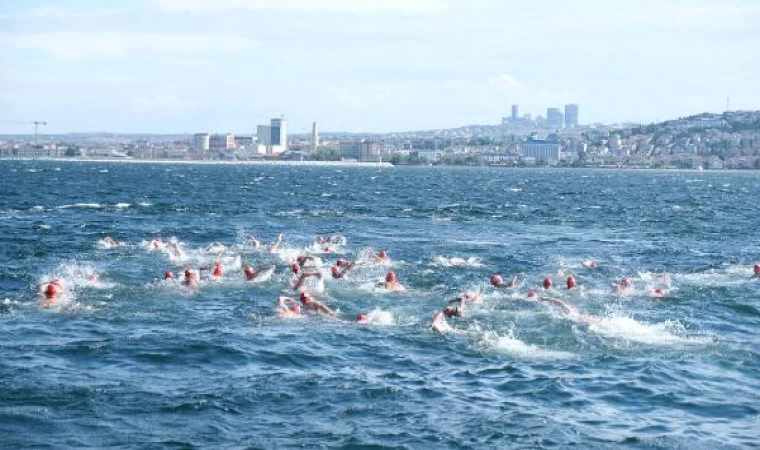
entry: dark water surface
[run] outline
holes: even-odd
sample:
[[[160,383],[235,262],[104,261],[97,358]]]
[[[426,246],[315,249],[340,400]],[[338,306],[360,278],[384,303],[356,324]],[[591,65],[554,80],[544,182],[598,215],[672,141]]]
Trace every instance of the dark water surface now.
[[[0,448],[508,448],[757,448],[760,436],[760,280],[748,280],[760,255],[759,173],[651,172],[462,169],[168,165],[1,161],[0,166]],[[339,255],[321,255],[327,261],[364,255],[369,248],[386,248],[406,292],[388,294],[374,287],[387,268],[368,264],[357,269],[344,281],[325,280],[322,301],[339,311],[339,321],[310,316],[300,320],[280,318],[274,310],[275,298],[289,291],[289,261],[305,251],[317,234],[342,234],[348,242]],[[526,300],[525,293],[549,274],[560,287],[565,274],[573,274],[585,290],[553,294],[599,319],[590,325],[570,320],[558,308]],[[158,280],[165,270],[209,265],[219,258],[227,264],[225,280],[202,283],[197,294]],[[441,335],[430,331],[430,316],[465,288],[481,292],[484,302],[471,307],[466,318],[448,320],[460,332]],[[57,276],[68,286],[61,303],[52,309],[40,309],[36,285]],[[260,283],[246,283],[239,269],[241,262],[277,265],[272,278]],[[284,232],[283,251],[274,255],[247,247],[241,237],[249,232],[270,241]],[[175,237],[185,251],[184,259],[146,249],[145,240]],[[493,290],[486,282],[491,272],[522,273],[516,290]],[[648,291],[662,283],[665,272],[671,276],[670,294],[661,300],[648,297]],[[613,294],[609,285],[628,274],[635,288],[625,295]],[[361,326],[352,322],[358,313],[372,311],[378,323]],[[125,247],[102,248],[97,241],[107,235],[127,242]],[[228,248],[219,255],[203,249],[217,240]],[[600,261],[597,271],[582,266],[588,258]],[[85,281],[89,273],[99,273],[99,282]]]

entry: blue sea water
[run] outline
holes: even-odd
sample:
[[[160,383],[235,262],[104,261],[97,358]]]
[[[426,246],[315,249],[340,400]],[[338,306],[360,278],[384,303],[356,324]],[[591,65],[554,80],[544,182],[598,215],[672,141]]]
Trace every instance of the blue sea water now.
[[[453,168],[165,165],[1,161],[0,166],[0,448],[613,448],[757,448],[760,437],[760,280],[750,280],[753,265],[760,260],[760,173],[736,173]],[[274,309],[276,297],[290,294],[290,262],[300,254],[321,249],[312,245],[315,235],[345,235],[347,243],[333,254],[321,254],[326,270],[336,258],[363,258],[371,249],[387,248],[391,266],[366,263],[341,280],[325,279],[320,299],[338,312],[338,320],[307,315],[304,319],[282,319]],[[430,330],[430,317],[464,289],[480,292],[484,302],[468,306],[465,318],[448,319],[455,333],[439,334]],[[205,266],[222,259],[227,270],[223,281],[202,281],[197,293],[161,279],[164,271]],[[597,318],[590,323],[576,321],[551,305],[526,299],[528,288],[538,288],[545,275],[555,280],[552,295]],[[38,285],[59,276],[67,286],[60,303],[41,310]],[[244,263],[276,265],[272,277],[257,284],[244,281],[239,266]],[[281,232],[286,238],[276,255],[247,246],[242,236],[250,233],[270,242]],[[487,285],[490,273],[519,274],[518,288],[497,290]],[[408,291],[388,294],[375,285],[391,267]],[[180,257],[146,247],[150,238],[175,239],[185,252]],[[625,294],[612,293],[611,284],[628,275],[635,286]],[[661,300],[648,297],[648,291],[667,283],[671,292]],[[572,273],[584,290],[567,291],[562,280]],[[97,244],[106,235],[126,242],[113,249]],[[376,321],[365,326],[353,322],[357,314],[371,312]],[[600,262],[597,270],[582,266],[590,258]],[[225,248],[206,249],[217,241]]]

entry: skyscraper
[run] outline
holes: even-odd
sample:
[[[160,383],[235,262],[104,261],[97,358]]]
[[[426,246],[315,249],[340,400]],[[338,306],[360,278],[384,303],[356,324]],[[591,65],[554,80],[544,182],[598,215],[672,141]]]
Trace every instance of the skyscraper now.
[[[316,122],[313,122],[312,128],[311,139],[311,152],[316,152],[317,149],[319,144],[319,137],[318,133],[317,124]]]
[[[511,121],[513,124],[518,122],[519,118],[518,116],[519,114],[519,109],[518,105],[514,104],[513,104],[511,108]]]
[[[275,118],[271,119],[270,124],[270,132],[271,144],[273,148],[280,147],[275,151],[279,152],[283,152],[287,150],[287,141],[286,120],[282,116],[279,118]]]
[[[559,108],[547,108],[547,117],[546,119],[548,128],[557,129],[562,128],[564,123],[564,115],[560,112]]]
[[[577,127],[579,123],[578,121],[579,113],[579,106],[576,104],[569,104],[565,106],[565,124],[567,128]]]

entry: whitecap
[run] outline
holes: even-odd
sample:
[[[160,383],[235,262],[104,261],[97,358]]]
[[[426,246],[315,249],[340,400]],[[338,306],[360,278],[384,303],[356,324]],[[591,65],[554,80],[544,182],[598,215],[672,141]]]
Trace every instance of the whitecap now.
[[[103,205],[96,203],[75,203],[77,204],[63,205],[59,206],[56,208],[61,209],[82,208],[86,209],[87,208],[96,209],[103,208]]]
[[[701,344],[713,341],[713,339],[705,336],[689,336],[684,326],[677,320],[668,320],[662,323],[650,324],[641,323],[632,318],[624,316],[604,317],[589,326],[590,330],[610,338],[614,338],[646,344],[655,345],[688,344]]]
[[[524,342],[515,337],[511,330],[507,335],[500,335],[494,332],[487,332],[476,342],[476,346],[486,350],[509,354],[509,355],[524,359],[566,359],[575,356],[571,353],[541,348]]]
[[[119,209],[123,209],[128,208],[132,205],[129,203],[117,203],[115,206],[115,208]]]
[[[443,267],[482,267],[482,259],[475,257],[468,257],[467,259],[459,257],[452,257],[448,258],[444,256],[436,256],[434,259],[434,264]]]

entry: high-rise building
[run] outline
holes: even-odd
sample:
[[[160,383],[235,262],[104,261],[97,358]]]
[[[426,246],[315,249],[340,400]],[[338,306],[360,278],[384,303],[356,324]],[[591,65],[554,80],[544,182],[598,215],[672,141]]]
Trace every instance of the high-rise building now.
[[[519,119],[519,109],[518,105],[514,104],[511,108],[511,122],[513,123],[517,123]]]
[[[209,150],[210,146],[210,135],[207,133],[196,133],[193,138],[193,149],[200,152],[205,152]]]
[[[272,142],[271,139],[271,127],[267,125],[257,125],[257,139],[259,144],[266,146],[270,146]]]
[[[561,156],[561,145],[556,135],[552,134],[546,139],[539,139],[535,136],[530,136],[522,145],[522,153],[524,157],[534,158],[537,161],[553,162],[559,160]]]
[[[564,124],[564,115],[560,112],[559,108],[548,108],[547,111],[546,123],[549,128],[556,129],[562,128]]]
[[[234,149],[235,144],[234,135],[227,133],[229,134],[215,134],[210,136],[209,141],[209,149],[213,151],[221,151]]]
[[[565,126],[568,128],[577,127],[579,123],[578,119],[579,117],[579,106],[576,104],[569,104],[565,106]]]
[[[275,150],[278,152],[283,152],[287,150],[287,138],[286,121],[283,117],[271,119],[270,124],[270,132],[271,144],[273,148],[280,147]]]
[[[312,128],[311,139],[311,152],[316,152],[317,149],[319,144],[319,137],[318,133],[317,124],[316,122],[313,122]]]

